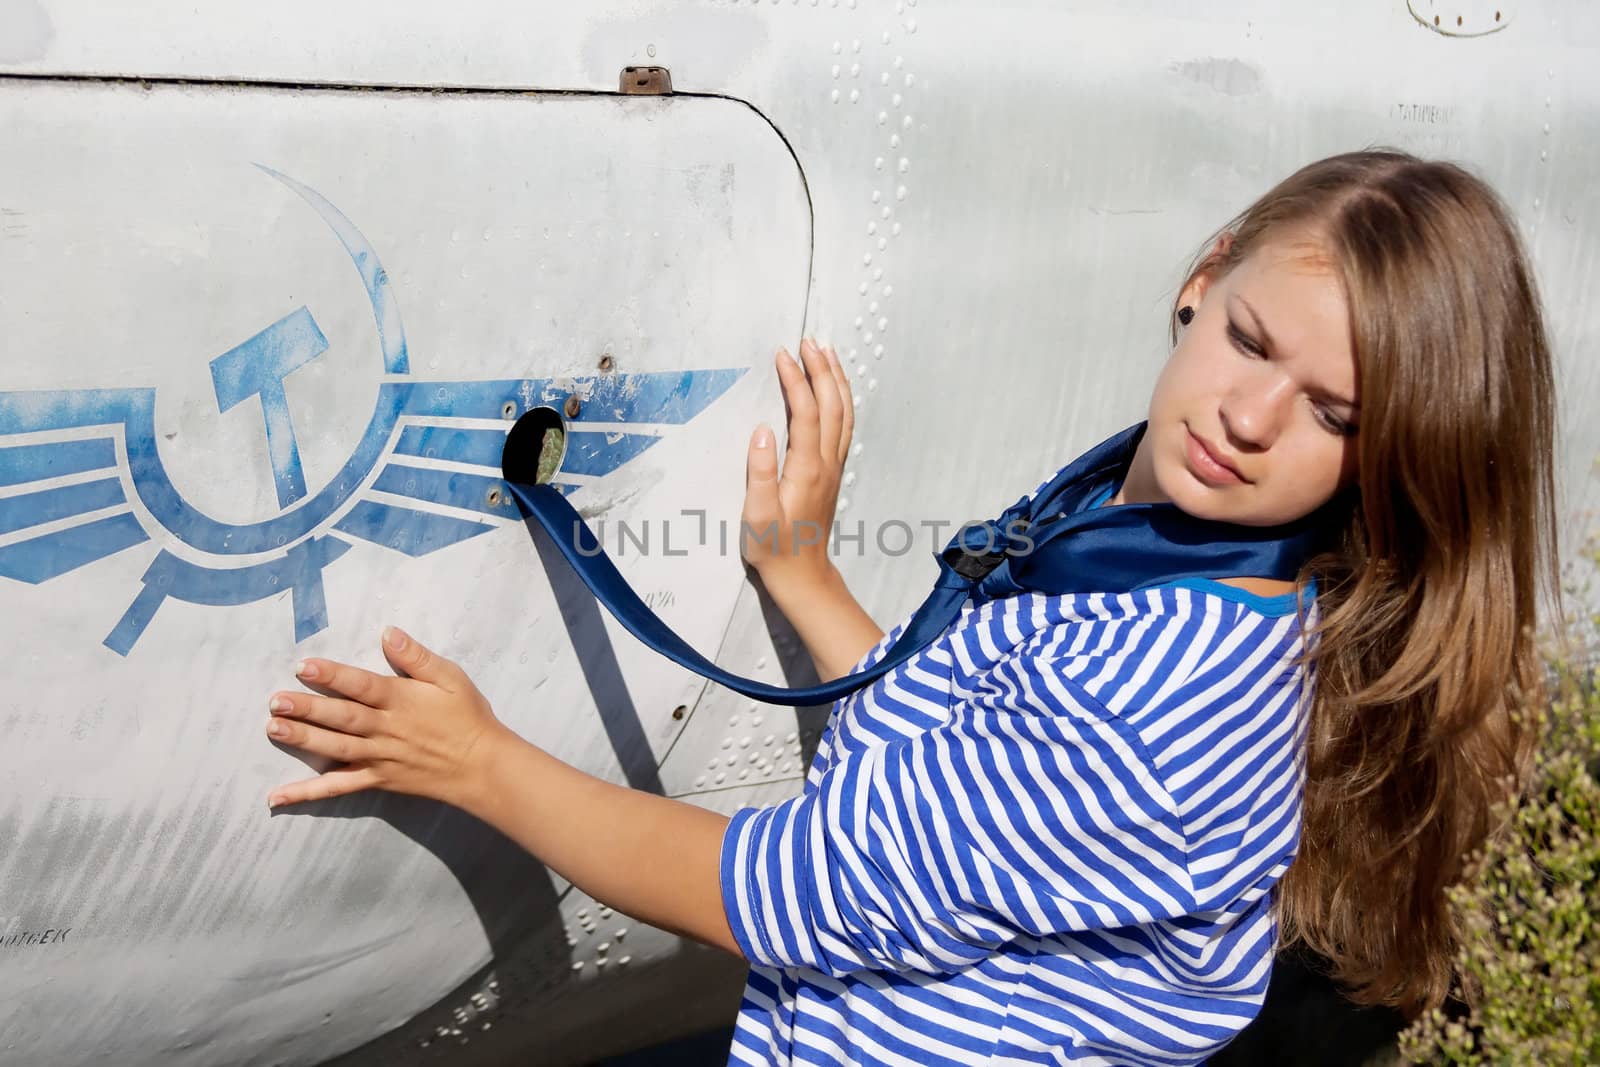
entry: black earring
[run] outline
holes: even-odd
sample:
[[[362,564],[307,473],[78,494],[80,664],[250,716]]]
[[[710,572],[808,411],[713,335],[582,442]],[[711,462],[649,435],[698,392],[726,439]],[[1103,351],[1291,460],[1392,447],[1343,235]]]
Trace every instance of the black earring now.
[[[1194,316],[1194,311],[1193,307],[1187,305],[1180,308],[1176,314],[1181,325],[1187,326],[1192,320]]]

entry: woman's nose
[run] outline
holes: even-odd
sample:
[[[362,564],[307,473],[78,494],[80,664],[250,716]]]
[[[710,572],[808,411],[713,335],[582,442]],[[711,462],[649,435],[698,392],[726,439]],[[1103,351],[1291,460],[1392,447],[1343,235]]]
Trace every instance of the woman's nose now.
[[[1288,376],[1271,367],[1267,372],[1238,383],[1223,398],[1219,408],[1219,414],[1225,430],[1239,447],[1262,450],[1271,446],[1286,423],[1294,397],[1294,384]]]

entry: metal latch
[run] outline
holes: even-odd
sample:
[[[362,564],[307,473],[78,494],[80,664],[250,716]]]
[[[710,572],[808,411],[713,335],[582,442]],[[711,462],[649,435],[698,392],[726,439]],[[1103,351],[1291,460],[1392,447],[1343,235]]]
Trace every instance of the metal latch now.
[[[628,66],[623,68],[619,78],[619,92],[628,95],[669,95],[673,93],[669,68],[657,66]]]

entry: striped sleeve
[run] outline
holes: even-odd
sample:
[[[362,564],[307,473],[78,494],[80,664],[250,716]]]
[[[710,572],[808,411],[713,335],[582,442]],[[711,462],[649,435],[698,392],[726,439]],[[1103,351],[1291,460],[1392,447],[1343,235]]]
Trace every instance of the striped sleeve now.
[[[932,730],[844,755],[805,794],[769,808],[739,810],[723,836],[720,887],[730,925],[747,959],[769,966],[811,968],[834,976],[871,968],[946,973],[971,964],[1018,937],[1145,923],[1192,913],[1196,904],[1179,813],[1137,734],[1080,686],[1062,663],[1018,657],[999,695],[955,704],[947,721]]]

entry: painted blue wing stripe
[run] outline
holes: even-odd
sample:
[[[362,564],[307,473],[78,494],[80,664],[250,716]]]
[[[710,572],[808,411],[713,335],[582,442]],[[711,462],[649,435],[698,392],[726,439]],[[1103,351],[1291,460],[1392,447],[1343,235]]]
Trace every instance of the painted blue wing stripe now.
[[[520,517],[515,502],[499,478],[391,464],[382,471],[372,486],[375,490],[478,512],[498,518],[515,519]],[[498,504],[489,504],[488,499],[490,492],[498,489]]]
[[[402,413],[420,417],[461,416],[500,420],[507,401],[558,404],[580,387],[543,380],[514,379],[482,382],[395,381],[382,383],[374,411],[349,460],[323,488],[271,520],[246,524],[222,523],[202,513],[184,499],[163,468],[156,444],[153,389],[0,393],[0,426],[12,433],[123,422],[130,473],[144,507],[174,537],[202,551],[220,555],[261,553],[301,538],[330,518],[381,459]],[[606,376],[579,384],[592,387],[576,422],[611,422],[682,423],[695,416],[745,374],[745,368],[727,369]]]
[[[493,525],[417,511],[375,501],[362,501],[337,523],[335,528],[347,534],[415,557],[419,557],[494,529]]]
[[[609,434],[598,431],[582,431],[574,429],[567,436],[567,450],[561,466],[561,473],[597,476],[606,475],[639,455],[662,438],[646,434]]]
[[[0,448],[0,486],[17,484],[114,467],[116,463],[115,446],[110,438],[101,438],[14,446]]]
[[[146,541],[148,537],[131,513],[125,513],[0,548],[0,575],[31,584],[38,584]]]
[[[396,446],[396,452],[426,458],[434,458],[500,469],[507,436],[507,430],[458,429],[434,426],[409,426],[404,429]]]
[[[89,483],[46,490],[0,499],[0,535],[124,503],[126,499],[119,478],[111,478]]]
[[[404,412],[423,417],[503,418],[503,405],[509,400],[522,407],[526,401],[559,409],[570,394],[589,392],[576,419],[568,422],[618,422],[684,424],[702,411],[747,372],[745,367],[720,369],[609,375],[560,384],[547,379],[517,379],[457,382],[408,381]]]
[[[632,375],[607,375],[594,380],[592,391],[579,416],[581,421],[609,421],[681,424],[686,423],[722,394],[746,372],[746,367],[678,372],[660,372]]]
[[[117,389],[87,390],[0,391],[0,425],[7,434],[66,429],[124,423],[153,409],[155,389]]]
[[[399,454],[453,461],[499,470],[507,433],[502,430],[461,429],[433,426],[409,426],[403,430],[395,450]],[[636,457],[662,439],[658,436],[647,434],[622,434],[574,429],[569,434],[566,454],[561,468],[561,472],[590,476],[604,476]]]

